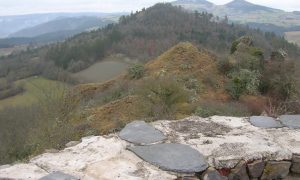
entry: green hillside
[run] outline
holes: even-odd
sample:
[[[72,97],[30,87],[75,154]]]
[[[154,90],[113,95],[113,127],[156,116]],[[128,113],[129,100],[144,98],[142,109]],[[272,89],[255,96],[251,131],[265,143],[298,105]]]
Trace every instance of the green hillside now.
[[[43,97],[46,92],[52,89],[61,89],[65,86],[68,86],[60,82],[48,80],[44,78],[40,77],[32,77],[30,78],[29,78],[17,81],[16,84],[20,84],[24,85],[25,90],[26,91],[22,93],[15,96],[0,100],[0,109],[13,106],[30,106],[35,103],[38,102],[39,98]]]

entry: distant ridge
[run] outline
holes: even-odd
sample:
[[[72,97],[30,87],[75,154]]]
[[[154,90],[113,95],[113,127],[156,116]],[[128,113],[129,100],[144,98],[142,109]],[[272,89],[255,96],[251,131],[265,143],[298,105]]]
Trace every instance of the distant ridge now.
[[[216,16],[222,17],[227,16],[231,22],[232,21],[236,23],[245,24],[251,23],[262,24],[262,26],[266,26],[263,24],[270,24],[284,28],[288,28],[300,26],[300,11],[288,12],[282,10],[269,7],[252,3],[245,0],[234,0],[226,4],[222,5],[216,5],[208,1],[204,0],[178,0],[171,3],[174,5],[180,6],[188,10],[193,11],[206,12],[211,13]]]
[[[255,11],[265,11],[272,12],[278,10],[276,9],[275,9],[259,5],[254,4],[249,2],[245,0],[234,0],[224,5],[225,6],[228,8],[234,9],[237,10],[246,12]]]
[[[89,16],[90,17],[110,17],[110,18],[128,14],[129,13],[110,13],[84,12],[80,12],[78,13],[44,13],[36,14],[16,15],[4,16],[0,16],[0,38],[4,38],[11,34],[21,30],[24,29],[39,25],[40,24],[46,23],[53,20],[57,19],[75,17]]]
[[[44,23],[40,24],[36,26],[20,30],[8,36],[11,37],[34,37],[39,36],[45,34],[58,32],[65,31],[74,31],[81,32],[86,30],[90,28],[98,27],[102,27],[110,23],[114,22],[110,20],[106,20],[99,17],[95,17],[83,16],[81,17],[77,17],[61,18],[57,19]]]
[[[300,15],[300,11],[293,11],[294,14],[299,15]]]
[[[209,6],[213,6],[214,4],[208,1],[204,0],[178,0],[173,3],[189,3],[200,4],[198,3],[204,4]]]

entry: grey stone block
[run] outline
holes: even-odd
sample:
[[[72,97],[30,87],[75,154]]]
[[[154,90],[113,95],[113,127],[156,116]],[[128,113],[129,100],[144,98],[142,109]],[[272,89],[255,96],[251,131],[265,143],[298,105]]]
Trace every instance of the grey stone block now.
[[[279,119],[283,125],[288,127],[291,128],[300,129],[300,115],[283,115],[279,117]]]
[[[163,170],[172,171],[182,173],[188,173],[201,172],[205,170],[208,166],[206,161],[204,157],[201,153],[194,149],[189,146],[180,144],[157,144],[155,145],[145,146],[141,146],[129,147],[128,149],[135,153],[137,155],[144,160],[150,163],[159,167]]]
[[[228,178],[224,176],[221,176],[218,171],[211,167],[207,169],[201,176],[201,180],[228,180]]]
[[[293,155],[292,161],[298,163],[300,163],[300,155]]]
[[[261,116],[254,116],[250,117],[250,123],[254,126],[262,128],[279,128],[283,127],[280,122],[271,117]]]
[[[293,162],[292,164],[291,171],[294,173],[300,174],[300,162]]]
[[[167,138],[162,133],[153,127],[149,125],[143,121],[135,121],[126,125],[126,127],[119,133],[119,137],[124,140],[128,141],[135,144],[142,145],[147,145],[162,141]]]
[[[268,161],[266,165],[262,176],[261,179],[262,180],[278,179],[282,179],[286,177],[289,173],[290,168],[291,166],[291,162],[285,161]]]
[[[264,170],[265,164],[262,160],[259,160],[255,161],[251,163],[250,162],[247,166],[250,178],[257,178],[261,177],[262,174]]]
[[[291,170],[293,173],[296,173],[300,175],[300,155],[293,155],[292,161],[292,165]]]
[[[41,178],[40,180],[78,180],[80,179],[73,176],[69,175],[59,171],[51,173],[50,174],[46,176]]]
[[[238,163],[236,167],[232,169],[228,177],[229,180],[249,180],[249,177],[247,173],[246,165],[245,161],[242,161]]]

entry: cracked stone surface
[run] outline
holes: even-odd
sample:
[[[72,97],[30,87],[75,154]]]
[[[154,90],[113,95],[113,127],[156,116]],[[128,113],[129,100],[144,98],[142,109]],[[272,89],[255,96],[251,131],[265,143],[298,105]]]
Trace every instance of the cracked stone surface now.
[[[300,115],[283,115],[279,117],[279,119],[282,123],[284,125],[290,128],[300,129]]]
[[[161,168],[161,169],[171,171],[183,173],[191,173],[204,171],[208,166],[208,165],[204,157],[201,153],[194,149],[189,146],[180,144],[154,144],[156,145],[144,146],[139,146],[129,147],[129,151],[130,150],[146,161]]]
[[[264,128],[278,128],[283,127],[281,123],[273,118],[272,117],[260,116],[253,116],[251,117],[250,118],[250,123],[254,126]]]
[[[176,143],[188,145],[202,153],[206,157],[207,161],[211,167],[215,167],[216,169],[225,168],[234,168],[240,160],[250,161],[262,159],[263,158],[267,161],[272,160],[279,161],[289,159],[291,159],[293,154],[300,154],[300,129],[290,129],[286,127],[280,128],[261,128],[253,126],[249,121],[249,118],[226,117],[222,116],[215,116],[208,118],[204,118],[193,116],[181,120],[173,121],[165,121],[165,120],[153,122],[154,127],[163,132],[168,138],[167,143]],[[213,127],[213,134],[207,133],[208,129],[205,131],[196,130],[203,124],[208,124],[211,123],[215,124]],[[173,127],[175,123],[178,127],[182,124],[186,125],[184,128],[178,129]],[[190,127],[186,124],[192,124]]]
[[[121,140],[115,133],[107,136],[94,136],[82,138],[82,143],[55,153],[45,153],[31,159],[28,164],[17,164],[9,166],[1,166],[0,171],[0,179],[19,179],[26,180],[39,179],[52,173],[53,172],[60,171],[79,179],[84,180],[102,180],[121,179],[136,180],[151,179],[155,180],[160,178],[168,180],[176,179],[176,176],[162,170],[144,161],[131,152],[125,149],[129,144],[125,141]]]
[[[126,125],[124,129],[119,133],[120,138],[129,142],[140,145],[146,145],[151,144],[162,141],[167,138],[159,131],[152,126],[148,124],[143,121],[135,121]]]
[[[0,169],[0,179],[38,179],[48,175],[48,172],[43,169],[42,169],[36,165],[31,163],[25,164],[21,163],[23,164],[18,164],[10,166],[5,167]]]

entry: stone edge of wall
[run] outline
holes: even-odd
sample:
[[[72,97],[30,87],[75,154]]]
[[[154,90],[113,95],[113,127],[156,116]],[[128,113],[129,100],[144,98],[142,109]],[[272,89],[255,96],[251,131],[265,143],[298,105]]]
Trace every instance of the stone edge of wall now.
[[[288,176],[300,178],[300,154],[294,154],[292,159],[279,161],[274,161],[256,160],[247,162],[242,160],[232,169],[228,168],[216,169],[212,167],[207,168],[204,172],[197,173],[195,177],[199,178],[202,180],[235,180],[239,179],[246,180],[252,179],[251,180],[259,179],[263,180],[278,179],[284,179],[288,177]],[[192,179],[185,176],[181,176],[177,179],[183,179],[181,180]]]

